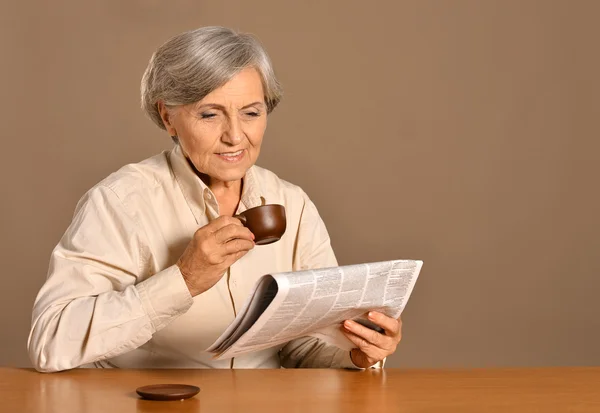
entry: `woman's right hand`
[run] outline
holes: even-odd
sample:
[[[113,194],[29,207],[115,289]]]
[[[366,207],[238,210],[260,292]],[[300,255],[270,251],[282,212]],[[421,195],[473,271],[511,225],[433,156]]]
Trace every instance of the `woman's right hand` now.
[[[242,225],[241,221],[236,218],[225,216],[221,216],[205,226],[197,230],[177,264],[192,296],[200,294],[208,290],[218,282],[228,268],[254,247],[254,236],[251,231]]]

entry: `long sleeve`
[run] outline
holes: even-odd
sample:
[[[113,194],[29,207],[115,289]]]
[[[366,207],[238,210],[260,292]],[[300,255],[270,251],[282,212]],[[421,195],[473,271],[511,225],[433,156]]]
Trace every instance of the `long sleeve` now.
[[[295,253],[293,267],[294,271],[318,268],[334,267],[338,265],[334,252],[331,246],[329,234],[323,221],[320,216],[314,203],[304,194],[305,202],[297,237],[297,247]],[[352,363],[349,352],[327,343],[315,337],[301,337],[286,344],[280,351],[280,359],[282,367],[289,368],[359,368]]]
[[[36,370],[47,372],[64,370],[123,354],[142,345],[174,318],[186,312],[192,304],[193,300],[177,267],[171,266],[155,274],[144,274],[144,264],[148,254],[134,216],[112,190],[105,186],[95,186],[78,204],[71,224],[51,255],[48,276],[35,301],[28,344],[29,356]]]

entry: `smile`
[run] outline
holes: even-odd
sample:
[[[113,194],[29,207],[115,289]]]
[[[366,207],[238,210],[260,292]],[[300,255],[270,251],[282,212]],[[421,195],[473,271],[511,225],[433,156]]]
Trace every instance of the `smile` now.
[[[236,152],[231,152],[217,153],[217,157],[218,156],[222,159],[228,162],[237,162],[241,160],[244,156],[244,150],[240,150]]]

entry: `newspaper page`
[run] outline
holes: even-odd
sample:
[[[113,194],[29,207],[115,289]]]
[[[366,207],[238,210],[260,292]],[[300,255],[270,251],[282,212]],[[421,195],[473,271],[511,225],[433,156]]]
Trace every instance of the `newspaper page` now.
[[[207,349],[215,354],[215,358],[223,359],[282,345],[294,339],[308,335],[318,337],[341,348],[350,349],[354,345],[340,332],[340,325],[345,320],[366,321],[365,314],[369,311],[378,311],[395,318],[399,317],[405,307],[419,275],[423,262],[418,260],[395,260],[275,274],[263,276],[257,283],[235,320],[216,342]]]

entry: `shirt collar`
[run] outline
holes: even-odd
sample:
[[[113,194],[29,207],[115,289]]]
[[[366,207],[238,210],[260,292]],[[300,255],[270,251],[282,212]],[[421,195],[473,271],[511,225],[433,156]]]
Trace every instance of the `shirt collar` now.
[[[194,216],[198,224],[206,222],[207,212],[207,202],[212,202],[216,207],[216,200],[210,188],[196,175],[195,171],[186,158],[179,144],[176,144],[168,154],[170,166],[190,209]],[[238,208],[238,213],[254,207],[266,204],[266,198],[257,176],[255,166],[251,166],[247,171],[243,179],[243,184],[240,204]]]

